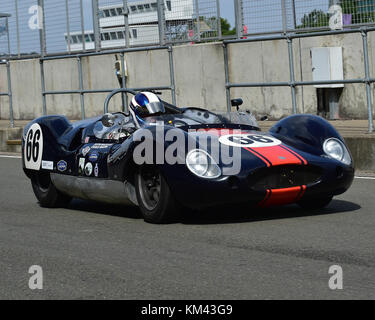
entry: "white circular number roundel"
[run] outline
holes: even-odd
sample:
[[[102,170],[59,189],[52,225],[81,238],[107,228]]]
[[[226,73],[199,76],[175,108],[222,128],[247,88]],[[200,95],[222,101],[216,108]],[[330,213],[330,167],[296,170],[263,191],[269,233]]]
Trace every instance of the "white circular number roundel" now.
[[[40,170],[42,160],[43,148],[43,137],[42,130],[39,124],[35,123],[29,128],[27,133],[24,148],[24,156],[25,168],[33,170]]]
[[[229,135],[225,135],[219,138],[220,143],[231,146],[240,147],[249,147],[253,148],[268,147],[280,145],[282,142],[274,137],[268,136],[248,134],[233,134]]]

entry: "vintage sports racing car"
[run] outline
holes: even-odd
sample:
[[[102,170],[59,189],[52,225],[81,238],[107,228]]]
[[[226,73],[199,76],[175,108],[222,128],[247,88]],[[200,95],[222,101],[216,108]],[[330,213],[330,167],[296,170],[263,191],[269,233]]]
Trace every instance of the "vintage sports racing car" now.
[[[251,215],[251,205],[262,207],[285,205],[295,203],[306,209],[322,208],[329,204],[333,197],[343,193],[351,186],[354,176],[353,160],[343,139],[329,123],[320,117],[309,115],[294,115],[281,120],[266,133],[261,132],[253,116],[246,112],[234,112],[222,115],[198,108],[178,108],[160,100],[156,94],[151,92],[135,92],[125,89],[114,90],[106,99],[104,116],[72,123],[63,116],[45,116],[34,120],[25,127],[23,137],[23,170],[31,180],[33,190],[42,207],[52,207],[65,206],[73,197],[116,204],[132,204],[138,206],[146,222],[162,223],[174,220],[181,211],[180,207],[195,208],[211,207],[223,204],[246,204]],[[133,95],[128,114],[121,112],[107,113],[109,101],[116,93]],[[175,163],[160,158],[168,155],[175,158]],[[241,99],[231,101],[237,108],[241,103]],[[225,147],[227,152],[225,157],[233,160],[231,164],[223,157]],[[147,152],[151,157],[151,161],[145,161]],[[168,135],[180,138],[166,139]],[[174,143],[174,152],[169,152]],[[137,161],[143,157],[144,162]]]

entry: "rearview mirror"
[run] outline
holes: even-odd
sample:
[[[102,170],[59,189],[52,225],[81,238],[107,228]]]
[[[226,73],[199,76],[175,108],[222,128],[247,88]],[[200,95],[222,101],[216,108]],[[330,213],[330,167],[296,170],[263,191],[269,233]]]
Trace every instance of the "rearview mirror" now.
[[[243,103],[243,100],[240,98],[236,99],[232,99],[231,102],[232,107],[236,107],[238,112],[239,109],[239,105],[240,107]]]

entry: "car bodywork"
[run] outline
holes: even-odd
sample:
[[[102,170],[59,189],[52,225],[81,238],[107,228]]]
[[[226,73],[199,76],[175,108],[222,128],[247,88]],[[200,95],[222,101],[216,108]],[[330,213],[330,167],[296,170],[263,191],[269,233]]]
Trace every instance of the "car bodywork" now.
[[[160,126],[147,122],[140,127],[136,127],[130,115],[116,112],[115,116],[121,118],[121,126],[127,130],[125,135],[114,137],[98,134],[103,117],[98,117],[72,123],[63,116],[46,116],[36,119],[25,127],[23,138],[23,168],[29,179],[41,172],[48,173],[54,186],[62,193],[72,197],[114,203],[139,205],[135,190],[134,175],[139,165],[134,160],[134,150],[141,142],[134,138],[146,130],[154,147],[158,147],[165,151],[174,141],[159,140],[157,130],[162,130],[165,137],[171,129],[179,131],[185,140],[185,157],[192,149],[199,148],[195,142],[202,138],[218,145],[225,144],[240,155],[241,163],[240,170],[234,174],[223,174],[225,166],[218,155],[212,155],[209,147],[205,149],[221,169],[221,175],[213,178],[203,178],[194,174],[184,162],[179,164],[156,163],[155,154],[153,159],[172,192],[174,198],[185,207],[196,208],[215,206],[228,203],[248,203],[262,207],[282,205],[336,196],[345,192],[351,186],[354,176],[354,165],[350,156],[350,163],[344,163],[327,155],[323,147],[326,139],[336,139],[345,147],[345,142],[336,130],[324,119],[311,115],[294,115],[281,120],[266,133],[261,132],[251,115],[239,112],[225,115],[218,115],[199,108],[178,108],[169,105],[173,112],[163,119]],[[212,115],[213,119],[207,120]]]

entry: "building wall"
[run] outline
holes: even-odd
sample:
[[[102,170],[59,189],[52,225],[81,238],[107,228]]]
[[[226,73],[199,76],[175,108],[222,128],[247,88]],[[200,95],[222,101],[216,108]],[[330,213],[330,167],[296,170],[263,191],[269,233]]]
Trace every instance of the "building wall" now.
[[[222,43],[209,43],[204,44],[177,46],[173,47],[177,101],[179,106],[190,106],[205,107],[217,111],[226,111],[224,60]],[[287,44],[285,40],[252,43],[230,44],[228,47],[230,82],[289,81],[289,65]],[[312,69],[310,51],[311,47],[336,46],[343,46],[344,78],[349,79],[364,77],[362,39],[359,34],[342,35],[297,39],[293,40],[294,50],[295,75],[297,80],[312,80]],[[39,60],[11,61],[11,71],[15,119],[32,119],[42,114],[42,104]],[[128,70],[128,87],[144,87],[170,85],[170,80],[168,54],[166,50],[129,53],[125,54]],[[291,92],[289,87],[268,87],[266,88],[240,88],[232,89],[232,98],[242,97],[244,101],[244,109],[248,109],[257,115],[267,115],[274,120],[292,113]],[[119,87],[115,74],[114,65],[116,59],[114,54],[82,58],[85,89],[110,89]],[[77,59],[45,61],[46,90],[79,89]],[[340,100],[340,117],[345,118],[367,119],[366,93],[364,84],[345,85]],[[73,120],[81,117],[80,95],[58,95],[47,97],[47,114],[64,114]],[[299,112],[317,113],[316,89],[312,86],[297,87],[297,106]],[[106,94],[85,94],[86,116],[93,116],[103,113],[103,105]],[[375,33],[369,33],[369,49],[371,76],[375,77]],[[9,116],[8,97],[0,97],[0,117],[6,120]],[[6,71],[4,66],[0,66],[0,92],[7,92]],[[109,108],[113,111],[121,109],[121,100],[118,96]],[[171,95],[168,90],[161,97],[167,101],[171,101]]]

